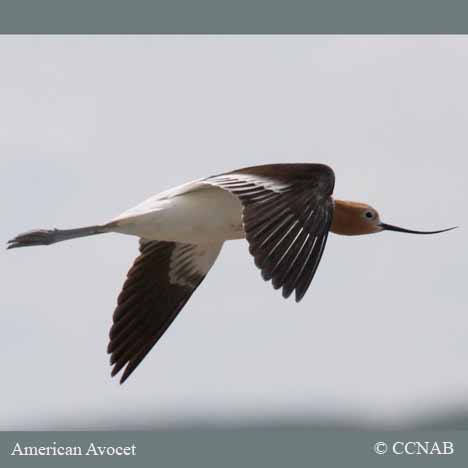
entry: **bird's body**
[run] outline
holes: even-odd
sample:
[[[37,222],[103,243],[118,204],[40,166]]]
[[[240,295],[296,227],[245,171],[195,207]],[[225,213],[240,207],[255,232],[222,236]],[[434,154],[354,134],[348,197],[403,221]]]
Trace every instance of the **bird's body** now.
[[[429,234],[443,231],[419,232],[382,223],[376,210],[366,204],[332,199],[335,179],[332,169],[322,164],[273,164],[246,168],[197,180],[161,193],[126,211],[109,222],[98,225],[66,230],[37,230],[18,235],[8,243],[10,248],[50,244],[79,237],[114,232],[140,237],[140,254],[129,271],[114,312],[108,351],[111,355],[112,376],[125,368],[120,382],[126,380],[162,336],[211,268],[225,241],[246,238],[249,245],[249,250],[265,281],[270,281],[275,289],[281,289],[285,299],[294,293],[297,302],[303,298],[314,276],[323,253],[329,232],[345,235],[369,234],[389,230],[421,234]]]
[[[194,244],[199,244],[245,238],[242,222],[242,206],[238,198],[229,192],[216,186],[199,181],[194,181],[159,194],[124,212],[108,223],[109,230],[116,232],[133,235],[150,240],[176,241]]]

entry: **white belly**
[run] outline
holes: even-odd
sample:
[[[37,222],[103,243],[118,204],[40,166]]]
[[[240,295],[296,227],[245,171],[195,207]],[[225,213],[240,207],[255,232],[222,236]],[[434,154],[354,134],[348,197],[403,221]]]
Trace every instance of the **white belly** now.
[[[196,244],[233,239],[239,239],[245,237],[242,225],[242,207],[237,197],[222,189],[195,182],[158,195],[123,213],[108,224],[112,231],[127,234],[134,235],[150,240],[157,240],[176,241]]]

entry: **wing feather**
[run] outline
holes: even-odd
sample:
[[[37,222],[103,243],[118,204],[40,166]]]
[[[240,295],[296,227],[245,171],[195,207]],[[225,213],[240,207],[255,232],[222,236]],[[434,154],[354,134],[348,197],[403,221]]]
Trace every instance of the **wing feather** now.
[[[108,347],[112,369],[111,375],[114,376],[125,368],[120,381],[122,383],[127,379],[162,336],[200,284],[216,259],[223,243],[200,245],[184,244],[176,242],[150,241],[141,240],[140,245],[140,254],[129,271],[122,290],[118,297],[117,306],[113,315],[113,324],[109,333],[110,341]]]
[[[276,164],[247,168],[208,178],[202,182],[218,186],[237,196],[243,205],[243,224],[250,251],[265,280],[271,280],[275,289],[282,288],[283,297],[288,297],[295,291],[296,301],[300,301],[310,285],[324,251],[333,214],[333,201],[331,197],[334,187],[334,173],[329,167],[321,164]]]

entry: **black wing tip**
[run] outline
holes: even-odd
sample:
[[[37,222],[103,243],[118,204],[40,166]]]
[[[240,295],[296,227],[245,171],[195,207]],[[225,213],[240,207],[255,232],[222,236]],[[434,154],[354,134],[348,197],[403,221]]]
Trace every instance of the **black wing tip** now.
[[[305,295],[306,291],[300,292],[297,288],[295,291],[295,302],[297,303],[301,302]]]
[[[121,376],[119,380],[118,379],[118,384],[121,385],[123,385],[128,378],[130,374],[126,375],[125,376],[125,371]],[[114,376],[118,373],[116,373],[111,377],[116,377]]]
[[[123,370],[124,370],[119,382],[121,386],[124,383],[135,369],[136,367],[134,362],[133,365],[131,360],[119,358],[118,354],[114,352],[113,345],[112,347],[113,342],[111,340],[107,348],[107,354],[111,354],[109,360],[112,367],[111,372],[111,378],[113,378]]]
[[[119,384],[122,385],[129,377],[135,369],[131,369],[130,366],[130,362],[126,362],[122,364],[117,363],[113,363],[111,364],[115,364],[111,371],[111,378],[113,378],[118,374],[120,373],[123,368],[125,368],[124,371],[119,380]]]
[[[287,288],[283,287],[282,291],[282,295],[284,299],[289,299],[293,292],[295,292],[294,299],[296,303],[299,303],[304,298],[306,291],[300,291],[296,288]]]
[[[124,384],[131,375],[135,370],[137,367],[139,363],[139,361],[134,362],[130,361],[128,361],[121,364],[115,364],[115,365],[111,372],[111,378],[115,377],[123,368],[123,372],[120,378],[119,383],[120,385]]]
[[[119,384],[121,385],[125,383],[127,379],[128,379],[135,369],[136,368],[131,368],[130,363],[126,366],[126,367],[120,379]]]
[[[291,295],[294,290],[294,289],[287,288],[283,287],[282,291],[282,295],[284,299],[288,299]]]
[[[112,346],[113,342],[111,340],[107,348],[107,354],[111,354],[109,360],[112,367],[110,375],[113,379],[126,365],[127,369],[130,362],[127,360],[122,360],[119,362],[117,355],[114,351]],[[125,371],[121,377],[119,383],[123,384],[130,374],[125,375]]]

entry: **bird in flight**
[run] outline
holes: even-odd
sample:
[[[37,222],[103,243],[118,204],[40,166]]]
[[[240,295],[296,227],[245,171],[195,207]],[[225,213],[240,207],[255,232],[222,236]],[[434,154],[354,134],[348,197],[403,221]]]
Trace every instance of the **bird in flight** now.
[[[33,230],[19,235],[8,242],[8,248],[55,244],[65,240],[106,233],[119,233],[137,236],[140,240],[140,254],[129,271],[114,312],[108,348],[113,377],[123,369],[120,384],[128,378],[165,332],[205,277],[216,259],[225,241],[246,238],[250,252],[265,281],[271,281],[275,289],[282,289],[282,294],[286,299],[294,292],[297,303],[303,298],[315,274],[324,250],[329,232],[344,235],[358,235],[389,231],[395,231],[416,234],[433,234],[447,231],[454,228],[435,231],[415,231],[383,223],[375,209],[364,203],[332,199],[335,180],[334,171],[325,164],[276,164],[248,167],[190,182],[156,195],[131,208],[105,224],[65,230]]]

